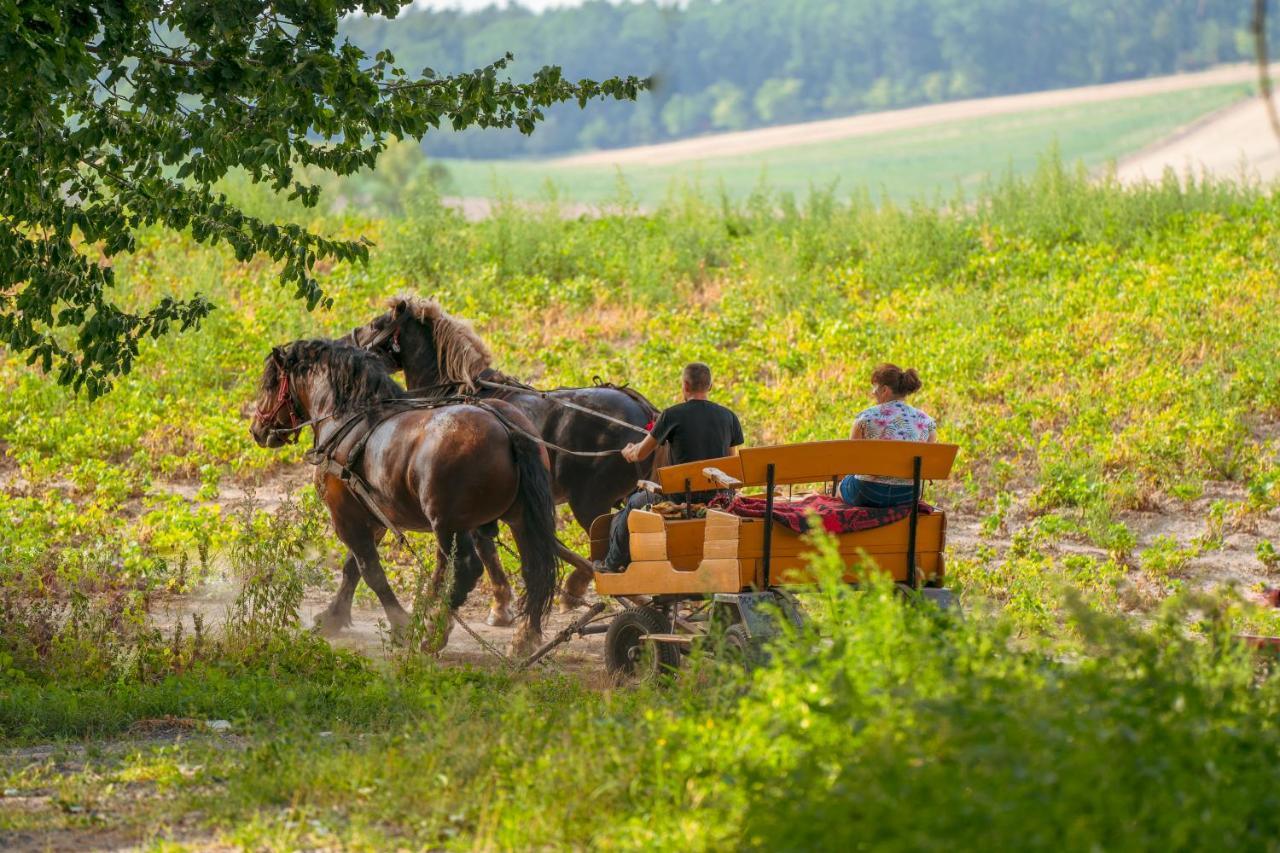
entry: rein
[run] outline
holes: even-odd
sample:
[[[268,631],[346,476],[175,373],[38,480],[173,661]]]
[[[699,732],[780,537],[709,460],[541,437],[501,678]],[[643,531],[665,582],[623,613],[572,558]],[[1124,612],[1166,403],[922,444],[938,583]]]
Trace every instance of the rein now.
[[[579,390],[569,388],[546,390],[541,390],[519,383],[501,383],[478,378],[473,381],[478,385],[496,390],[520,390],[535,394],[557,405],[588,414],[644,435],[649,435],[649,431],[641,427],[591,408],[569,401],[556,398],[551,396],[554,391],[567,390]]]
[[[550,396],[554,391],[581,390],[580,388],[564,387],[542,390],[498,373],[505,381],[497,382],[477,377],[473,380],[474,384],[494,390],[518,390],[535,394],[557,405],[587,414],[622,427],[645,436],[649,435],[649,430],[591,408]],[[352,339],[362,349],[371,352],[390,337],[392,353],[401,353],[399,340],[403,318],[402,313],[367,342],[360,342],[357,333],[359,329],[353,330]],[[597,376],[595,387],[613,387],[634,398],[639,397],[655,414],[657,409],[637,392],[627,390],[623,387],[601,382]],[[409,393],[439,389],[456,388],[458,383],[439,383],[414,390]],[[603,452],[599,453],[578,452],[574,455],[608,455]],[[557,447],[558,452],[574,453]]]

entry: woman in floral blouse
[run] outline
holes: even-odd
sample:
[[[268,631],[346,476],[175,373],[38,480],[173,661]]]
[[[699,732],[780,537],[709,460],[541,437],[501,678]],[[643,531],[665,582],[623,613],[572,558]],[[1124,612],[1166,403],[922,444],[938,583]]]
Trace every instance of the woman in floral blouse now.
[[[916,369],[904,370],[896,365],[884,362],[873,371],[871,392],[877,403],[858,413],[855,418],[850,439],[904,440],[933,442],[937,440],[936,424],[930,416],[906,403],[905,398],[923,387]],[[844,476],[839,489],[841,499],[854,506],[889,507],[911,502],[912,482],[904,479],[859,474]]]

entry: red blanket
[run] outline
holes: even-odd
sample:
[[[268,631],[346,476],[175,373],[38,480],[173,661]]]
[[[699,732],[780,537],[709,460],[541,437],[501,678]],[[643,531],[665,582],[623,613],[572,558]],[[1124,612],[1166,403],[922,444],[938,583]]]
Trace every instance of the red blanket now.
[[[775,501],[773,508],[773,519],[798,534],[810,531],[810,514],[818,516],[825,531],[835,534],[871,529],[893,523],[909,516],[910,504],[886,508],[857,507],[848,505],[838,498],[817,494],[793,501]],[[751,518],[764,518],[766,502],[764,497],[736,497],[718,496],[708,506],[739,516]],[[921,501],[918,508],[921,514],[932,514],[933,508]]]

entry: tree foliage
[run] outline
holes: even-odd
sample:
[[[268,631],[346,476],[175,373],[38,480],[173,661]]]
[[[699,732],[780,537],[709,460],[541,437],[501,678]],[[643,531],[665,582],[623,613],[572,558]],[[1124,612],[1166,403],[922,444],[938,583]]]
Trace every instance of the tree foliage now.
[[[1191,70],[1253,58],[1250,4],[1244,0],[1062,0],[1029,3],[1016,0],[692,0],[680,3],[657,0],[617,3],[592,0],[580,6],[535,13],[515,5],[470,13],[418,9],[393,24],[367,17],[345,20],[342,31],[368,50],[392,48],[402,57],[423,56],[447,68],[469,68],[500,42],[512,47],[531,68],[553,56],[570,74],[599,75],[614,63],[654,76],[662,84],[638,104],[611,104],[586,114],[553,109],[544,130],[528,141],[511,134],[438,134],[429,140],[429,153],[438,156],[500,157],[646,143],[711,131],[827,117],[940,101],[1109,82]],[[1268,31],[1278,36],[1274,17]]]
[[[166,296],[150,306],[128,311],[112,300],[112,257],[133,251],[138,230],[153,223],[190,232],[200,242],[230,244],[241,261],[263,252],[281,264],[281,277],[310,308],[326,300],[312,273],[318,259],[365,259],[368,245],[325,238],[296,225],[271,223],[245,214],[213,187],[235,168],[312,206],[320,189],[304,177],[309,166],[344,175],[372,166],[390,138],[419,138],[435,128],[514,128],[530,134],[552,104],[604,98],[633,99],[648,83],[635,77],[570,81],[556,65],[533,70],[525,82],[512,81],[506,71],[513,57],[506,53],[469,71],[443,75],[428,67],[411,77],[386,49],[371,56],[339,35],[339,22],[350,13],[394,17],[409,0],[224,0],[0,0],[0,276],[0,340],[68,383],[96,395],[108,388],[112,377],[129,371],[141,338],[196,324],[214,307],[201,296]]]

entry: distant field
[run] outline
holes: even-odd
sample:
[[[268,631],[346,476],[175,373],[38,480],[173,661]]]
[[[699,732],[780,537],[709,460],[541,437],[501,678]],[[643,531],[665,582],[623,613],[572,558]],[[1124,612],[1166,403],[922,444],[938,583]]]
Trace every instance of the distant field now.
[[[788,147],[742,155],[660,165],[565,165],[543,162],[445,160],[454,180],[453,194],[465,197],[509,196],[520,199],[545,198],[552,184],[560,199],[589,203],[618,200],[622,182],[637,203],[656,205],[673,187],[690,183],[713,189],[723,185],[730,195],[741,198],[760,186],[803,194],[811,187],[835,186],[840,194],[864,188],[897,201],[953,194],[958,187],[971,192],[987,175],[1006,172],[1027,173],[1050,147],[1056,145],[1063,160],[1098,167],[1148,146],[1183,126],[1249,95],[1248,86],[1238,83],[1147,96],[1104,101],[941,123],[907,130]]]

